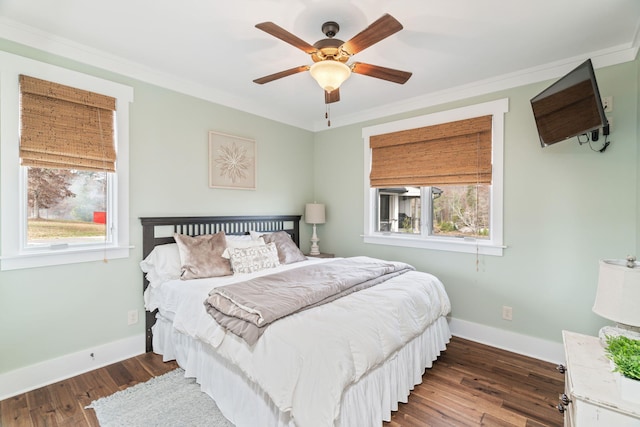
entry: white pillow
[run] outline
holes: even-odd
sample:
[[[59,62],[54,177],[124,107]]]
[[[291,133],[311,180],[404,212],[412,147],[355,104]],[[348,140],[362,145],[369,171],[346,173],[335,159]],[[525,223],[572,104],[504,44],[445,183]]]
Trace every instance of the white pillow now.
[[[225,234],[227,242],[232,241],[243,241],[252,240],[252,236],[249,234],[237,235],[233,235]]]
[[[152,251],[144,260],[139,263],[142,270],[146,275],[147,280],[151,283],[163,282],[168,280],[179,279],[181,272],[181,265],[180,254],[176,242],[171,244],[157,245]]]
[[[252,230],[250,232],[250,237],[255,240],[258,240],[262,235],[270,233],[268,232],[260,232]]]
[[[237,240],[227,240],[227,247],[222,254],[222,258],[230,259],[230,254],[232,249],[239,248],[245,248],[265,245],[265,242],[263,238],[259,238],[256,240],[252,240],[251,236],[247,235],[249,239]]]
[[[270,243],[266,245],[261,245],[243,248],[230,248],[230,259],[232,268],[235,274],[251,273],[269,268],[273,268],[279,266],[279,261],[277,249],[275,243]]]
[[[254,240],[258,240],[261,236],[265,235],[269,235],[277,232],[272,231],[256,231],[252,230],[249,232],[252,239]],[[287,235],[288,233],[291,238],[291,236],[288,232]]]

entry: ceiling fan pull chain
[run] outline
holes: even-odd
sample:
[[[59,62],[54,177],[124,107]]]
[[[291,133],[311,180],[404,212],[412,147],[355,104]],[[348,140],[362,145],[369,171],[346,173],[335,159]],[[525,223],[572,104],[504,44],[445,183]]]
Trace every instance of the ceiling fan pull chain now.
[[[326,108],[325,117],[326,120],[327,118],[327,124],[329,128],[331,126],[330,115],[330,104],[325,104]]]

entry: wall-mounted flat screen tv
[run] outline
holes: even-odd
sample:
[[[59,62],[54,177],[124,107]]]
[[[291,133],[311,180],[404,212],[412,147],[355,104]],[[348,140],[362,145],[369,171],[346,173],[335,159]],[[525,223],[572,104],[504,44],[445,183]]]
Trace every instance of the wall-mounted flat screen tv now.
[[[589,59],[583,63],[536,96],[530,100],[541,143],[543,147],[583,134],[602,128],[608,124],[603,107],[591,60]]]

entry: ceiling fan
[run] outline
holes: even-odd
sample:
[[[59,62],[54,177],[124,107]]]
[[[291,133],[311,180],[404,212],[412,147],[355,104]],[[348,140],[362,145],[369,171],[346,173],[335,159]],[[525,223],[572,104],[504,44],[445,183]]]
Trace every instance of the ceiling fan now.
[[[329,104],[340,100],[339,86],[349,77],[352,72],[404,85],[413,73],[359,62],[346,63],[355,54],[386,38],[402,29],[402,24],[389,14],[385,14],[347,42],[334,38],[340,28],[338,24],[332,21],[326,22],[322,25],[322,31],[328,38],[322,39],[311,45],[279,26],[270,21],[257,24],[257,28],[309,54],[314,63],[310,65],[303,65],[253,80],[255,83],[262,84],[301,72],[308,71],[325,92],[325,103]]]

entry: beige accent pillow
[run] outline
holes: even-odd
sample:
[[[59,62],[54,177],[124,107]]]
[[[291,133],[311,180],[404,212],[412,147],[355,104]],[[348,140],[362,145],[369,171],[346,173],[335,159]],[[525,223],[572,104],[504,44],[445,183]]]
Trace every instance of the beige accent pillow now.
[[[230,262],[221,256],[226,247],[226,242],[225,233],[222,231],[215,234],[203,235],[193,237],[175,233],[174,238],[178,246],[181,262],[181,279],[183,280],[223,276],[231,275],[232,273]]]
[[[266,245],[251,246],[242,248],[229,248],[231,265],[234,273],[250,273],[276,267],[280,264],[277,249],[275,243],[270,243]]]
[[[245,248],[259,246],[264,246],[265,244],[264,240],[261,238],[254,240],[249,237],[249,240],[229,240],[227,235],[227,246],[225,250],[222,255],[223,258],[230,259],[230,256],[232,249],[239,248]]]
[[[284,231],[272,232],[274,233],[264,234],[261,236],[267,244],[272,242],[275,243],[278,253],[279,260],[281,264],[288,264],[306,260],[307,259],[303,252],[299,249],[288,233]]]

